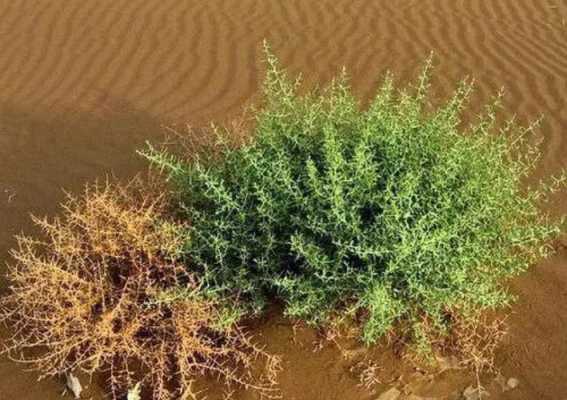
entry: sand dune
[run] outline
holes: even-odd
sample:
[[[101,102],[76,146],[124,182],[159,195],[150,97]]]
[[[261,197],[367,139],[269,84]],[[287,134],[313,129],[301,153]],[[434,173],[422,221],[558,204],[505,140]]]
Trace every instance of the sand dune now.
[[[564,43],[566,29],[561,7],[535,0],[418,2],[414,1],[378,2],[294,1],[240,1],[236,7],[232,2],[150,1],[103,1],[93,2],[7,2],[0,20],[2,32],[2,55],[0,62],[2,98],[19,104],[51,110],[70,105],[78,106],[96,90],[129,101],[147,112],[169,118],[202,120],[235,112],[255,93],[260,75],[259,43],[267,37],[286,65],[295,71],[304,71],[312,82],[326,80],[345,64],[354,75],[354,85],[364,95],[370,93],[380,72],[390,68],[408,75],[432,49],[442,61],[442,87],[446,89],[462,74],[474,73],[482,83],[481,90],[484,95],[501,86],[508,88],[511,107],[522,115],[534,109],[557,111],[565,104],[559,93],[566,88],[567,49]]]
[[[85,181],[112,171],[121,176],[129,175],[142,164],[132,152],[146,139],[161,137],[160,125],[189,122],[196,125],[231,118],[257,97],[262,74],[261,41],[266,38],[289,71],[303,73],[308,84],[327,82],[344,64],[351,73],[354,90],[364,98],[370,96],[381,74],[392,69],[402,81],[411,78],[423,59],[433,50],[438,64],[433,92],[439,98],[450,93],[456,81],[466,75],[473,75],[479,84],[473,99],[473,111],[503,86],[505,108],[523,121],[545,116],[540,133],[545,143],[542,164],[536,178],[567,167],[567,3],[560,0],[284,0],[166,0],[14,1],[0,0],[0,222],[0,256],[4,261],[13,234],[29,226],[27,213],[52,213],[61,197],[61,186],[74,191]],[[535,399],[567,397],[567,289],[567,257],[565,253],[512,284],[521,297],[512,321],[513,334],[502,350],[500,365],[506,373],[518,375],[524,384],[509,398]],[[305,353],[290,354],[302,374],[287,373],[283,380],[284,398],[301,400],[366,398],[349,375],[305,361]],[[30,387],[33,376],[22,373],[20,368],[4,360],[0,361],[0,399],[58,399],[58,389],[50,382]],[[567,214],[567,196],[554,209]],[[323,363],[333,363],[334,352],[318,360]],[[340,381],[340,388],[324,385],[327,380]]]

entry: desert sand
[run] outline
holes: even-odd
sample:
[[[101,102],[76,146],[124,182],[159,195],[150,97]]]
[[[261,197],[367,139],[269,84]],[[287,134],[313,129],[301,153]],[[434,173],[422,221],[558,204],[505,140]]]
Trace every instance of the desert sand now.
[[[179,0],[0,1],[0,260],[2,272],[16,233],[30,230],[29,213],[53,215],[66,190],[76,191],[87,181],[110,174],[127,178],[145,165],[133,152],[148,140],[161,140],[164,126],[229,121],[256,99],[263,74],[261,43],[265,37],[290,73],[302,73],[309,86],[326,82],[344,65],[352,76],[353,89],[364,99],[371,94],[384,71],[392,70],[402,83],[410,79],[430,52],[434,51],[437,63],[433,92],[441,100],[463,76],[472,75],[478,83],[471,112],[478,112],[480,106],[503,87],[505,111],[523,122],[545,116],[539,134],[543,142],[544,155],[535,180],[567,167],[567,2],[558,0]],[[504,375],[519,378],[519,387],[505,393],[494,393],[490,399],[567,399],[567,240],[562,241],[559,254],[510,284],[519,299],[512,309],[510,334],[499,350],[497,365]],[[372,393],[360,387],[337,350],[331,347],[312,352],[313,332],[300,332],[296,346],[288,323],[275,317],[257,327],[257,332],[270,348],[285,355],[281,386],[284,400],[374,400],[380,390]],[[37,374],[25,372],[25,367],[2,358],[0,362],[0,400],[45,400],[61,398],[62,385],[54,380],[36,381]],[[448,374],[423,387],[423,395],[442,396],[470,385],[472,377],[461,374]],[[552,213],[567,214],[567,195],[555,202]],[[89,388],[95,399],[102,398],[95,382]],[[236,398],[255,398],[245,392]],[[395,362],[384,353],[384,362]],[[214,389],[208,398],[217,398]]]

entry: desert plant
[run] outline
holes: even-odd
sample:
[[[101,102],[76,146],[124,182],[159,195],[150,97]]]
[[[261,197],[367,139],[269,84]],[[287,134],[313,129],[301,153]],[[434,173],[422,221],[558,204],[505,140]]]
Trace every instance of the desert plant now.
[[[460,118],[473,86],[465,80],[445,104],[434,108],[428,99],[430,60],[415,85],[398,90],[389,74],[368,106],[363,109],[351,93],[345,73],[323,90],[299,94],[300,80],[290,81],[267,49],[267,73],[263,88],[266,101],[256,114],[249,142],[234,147],[225,143],[231,132],[215,127],[218,143],[207,158],[207,153],[184,155],[150,148],[142,153],[168,175],[177,194],[180,212],[191,221],[191,242],[187,248],[188,263],[202,272],[205,284],[260,306],[275,292],[285,303],[286,314],[316,323],[326,322],[331,316],[350,317],[363,321],[362,338],[373,343],[400,321],[410,321],[419,337],[419,321],[426,319],[441,332],[451,323],[450,310],[482,310],[507,304],[511,298],[502,284],[551,251],[548,241],[561,231],[562,221],[554,221],[541,211],[540,202],[565,183],[565,177],[555,178],[548,184],[526,189],[523,183],[536,164],[539,152],[531,134],[536,125],[524,129],[511,122],[498,129],[496,114],[498,98],[473,125],[466,127]]]
[[[253,372],[252,365],[265,360],[267,371],[275,371],[276,359],[263,351],[235,322],[237,318],[225,302],[220,306],[213,296],[204,292],[198,280],[178,259],[185,244],[187,227],[167,218],[167,201],[138,180],[126,187],[116,184],[90,185],[81,197],[70,197],[64,205],[64,215],[51,221],[36,218],[35,222],[43,231],[43,240],[22,236],[19,240],[19,248],[13,252],[15,260],[9,271],[10,291],[1,301],[1,318],[9,323],[15,333],[5,346],[19,360],[31,364],[43,377],[79,370],[91,375],[98,371],[109,374],[113,399],[123,396],[129,388],[142,386],[156,400],[169,399],[196,398],[192,384],[198,375],[212,374],[229,384],[237,384],[271,394],[272,375],[262,378]]]

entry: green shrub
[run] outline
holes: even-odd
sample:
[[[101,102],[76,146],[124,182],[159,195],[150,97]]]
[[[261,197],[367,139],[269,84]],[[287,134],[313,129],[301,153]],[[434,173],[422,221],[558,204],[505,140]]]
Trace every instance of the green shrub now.
[[[228,296],[238,296],[259,307],[274,294],[284,301],[286,314],[316,323],[324,322],[332,315],[351,315],[363,320],[363,338],[370,343],[391,329],[397,321],[431,320],[442,329],[448,323],[451,310],[481,310],[506,304],[510,298],[503,286],[505,279],[523,271],[549,251],[548,240],[560,232],[561,225],[540,212],[538,203],[565,183],[564,176],[536,189],[525,190],[522,181],[533,169],[538,156],[537,146],[530,144],[531,127],[524,130],[509,122],[504,129],[496,129],[497,100],[477,122],[465,130],[460,117],[472,87],[465,81],[443,107],[435,108],[429,104],[427,93],[431,61],[427,63],[415,86],[398,91],[388,75],[367,108],[362,108],[352,95],[344,73],[324,90],[298,94],[299,80],[291,83],[267,50],[267,75],[264,83],[265,105],[256,113],[251,141],[237,147],[221,144],[208,154],[177,156],[151,148],[143,154],[168,174],[178,195],[180,209],[191,222],[191,241],[187,250],[192,269],[200,268],[208,285]],[[217,130],[219,140],[231,132]]]

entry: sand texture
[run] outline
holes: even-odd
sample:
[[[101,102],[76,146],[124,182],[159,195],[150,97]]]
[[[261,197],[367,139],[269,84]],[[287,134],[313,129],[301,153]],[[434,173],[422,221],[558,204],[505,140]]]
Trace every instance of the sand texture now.
[[[457,80],[469,74],[478,82],[471,113],[503,87],[505,109],[523,122],[545,115],[540,132],[544,153],[536,179],[567,167],[567,2],[561,0],[119,0],[0,0],[0,262],[4,266],[14,233],[30,230],[29,213],[54,215],[63,196],[62,189],[76,191],[87,181],[112,173],[123,178],[131,175],[145,164],[133,152],[147,140],[161,140],[164,125],[189,123],[199,126],[211,120],[228,121],[256,99],[263,74],[261,42],[266,38],[289,71],[303,74],[308,85],[325,83],[344,65],[352,76],[352,84],[357,94],[368,99],[384,71],[392,70],[402,82],[410,79],[430,52],[435,52],[437,65],[433,91],[436,98],[449,94]],[[511,333],[499,351],[498,365],[505,375],[519,378],[520,387],[489,399],[567,399],[567,239],[560,253],[511,284],[519,298],[511,317]],[[275,318],[257,330],[273,350],[285,353],[281,387],[284,400],[374,400],[378,396],[360,388],[339,353],[331,348],[313,354],[310,332],[299,335],[304,346],[294,345],[287,322]],[[0,358],[0,400],[47,400],[60,398],[63,386],[52,380],[36,383],[36,374],[24,372],[25,367]],[[430,389],[430,396],[441,396],[442,389],[467,386],[467,377],[447,377],[449,382]],[[567,194],[554,204],[554,212],[567,214]],[[95,383],[91,384],[95,399],[101,398]],[[236,399],[254,399],[253,395],[242,393]],[[217,399],[214,389],[208,398]]]

